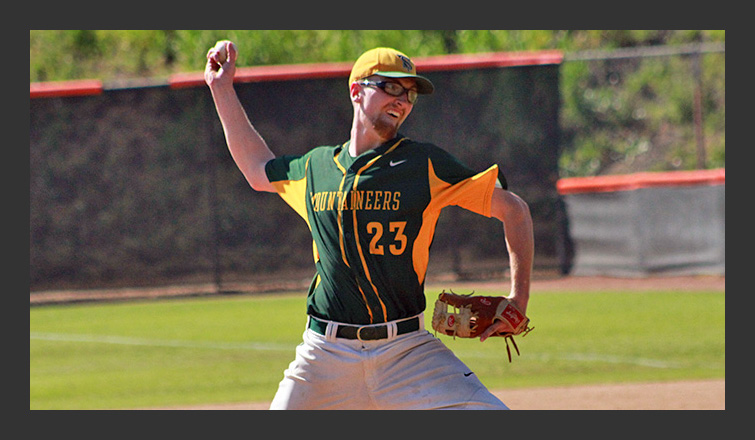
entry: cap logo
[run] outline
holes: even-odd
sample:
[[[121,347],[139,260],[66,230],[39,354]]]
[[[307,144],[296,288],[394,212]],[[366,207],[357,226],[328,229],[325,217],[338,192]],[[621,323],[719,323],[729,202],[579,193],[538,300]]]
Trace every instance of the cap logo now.
[[[414,66],[410,59],[405,56],[398,54],[397,53],[397,57],[401,60],[403,66],[407,72],[411,72],[413,70]]]

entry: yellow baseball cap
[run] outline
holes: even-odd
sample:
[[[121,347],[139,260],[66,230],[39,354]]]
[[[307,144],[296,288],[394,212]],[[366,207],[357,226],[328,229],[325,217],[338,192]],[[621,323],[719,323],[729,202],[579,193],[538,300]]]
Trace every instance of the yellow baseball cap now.
[[[374,75],[378,75],[391,78],[414,78],[416,81],[418,94],[431,94],[434,90],[434,86],[431,81],[424,77],[416,74],[416,68],[413,62],[404,54],[394,49],[385,47],[379,47],[367,51],[358,58],[353,66],[349,80],[349,85],[358,80]]]

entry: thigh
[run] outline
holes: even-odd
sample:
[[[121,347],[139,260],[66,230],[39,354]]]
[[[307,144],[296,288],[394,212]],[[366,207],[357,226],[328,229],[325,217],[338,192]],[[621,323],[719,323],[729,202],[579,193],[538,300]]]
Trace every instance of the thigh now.
[[[437,338],[426,330],[403,340],[399,340],[379,356],[380,388],[374,392],[375,399],[381,407],[388,409],[509,409],[486,388],[472,371],[449,349]]]
[[[364,375],[359,351],[349,345],[328,341],[322,336],[308,330],[304,332],[303,341],[296,349],[296,357],[284,372],[284,376],[269,409],[307,410],[312,409],[368,409],[374,406],[364,386]]]

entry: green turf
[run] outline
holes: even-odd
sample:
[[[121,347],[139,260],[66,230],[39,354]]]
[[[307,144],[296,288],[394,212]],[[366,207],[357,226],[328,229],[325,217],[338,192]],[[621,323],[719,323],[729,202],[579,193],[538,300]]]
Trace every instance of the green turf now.
[[[300,341],[305,321],[303,295],[271,295],[34,307],[30,308],[30,409],[88,409],[129,408],[270,400]],[[503,339],[494,337],[485,342],[440,336],[491,389],[592,383],[675,380],[725,377],[725,294],[720,292],[568,293],[537,292],[531,300],[528,312],[536,329],[526,337],[517,337],[520,354],[509,364]],[[437,290],[428,292],[427,328]]]

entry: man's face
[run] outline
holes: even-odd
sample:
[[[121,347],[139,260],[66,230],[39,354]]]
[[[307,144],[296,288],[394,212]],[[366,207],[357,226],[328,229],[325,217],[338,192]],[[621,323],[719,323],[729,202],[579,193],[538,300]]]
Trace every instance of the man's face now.
[[[387,140],[396,136],[399,128],[411,112],[413,108],[413,104],[409,103],[406,92],[402,93],[398,96],[393,96],[388,93],[378,86],[368,85],[362,85],[364,100],[363,98],[362,108],[367,120],[367,123],[371,124],[381,137]],[[374,82],[393,82],[399,84],[405,89],[411,89],[416,90],[416,84],[414,79],[408,78],[387,78],[379,76],[372,76],[365,79]]]

